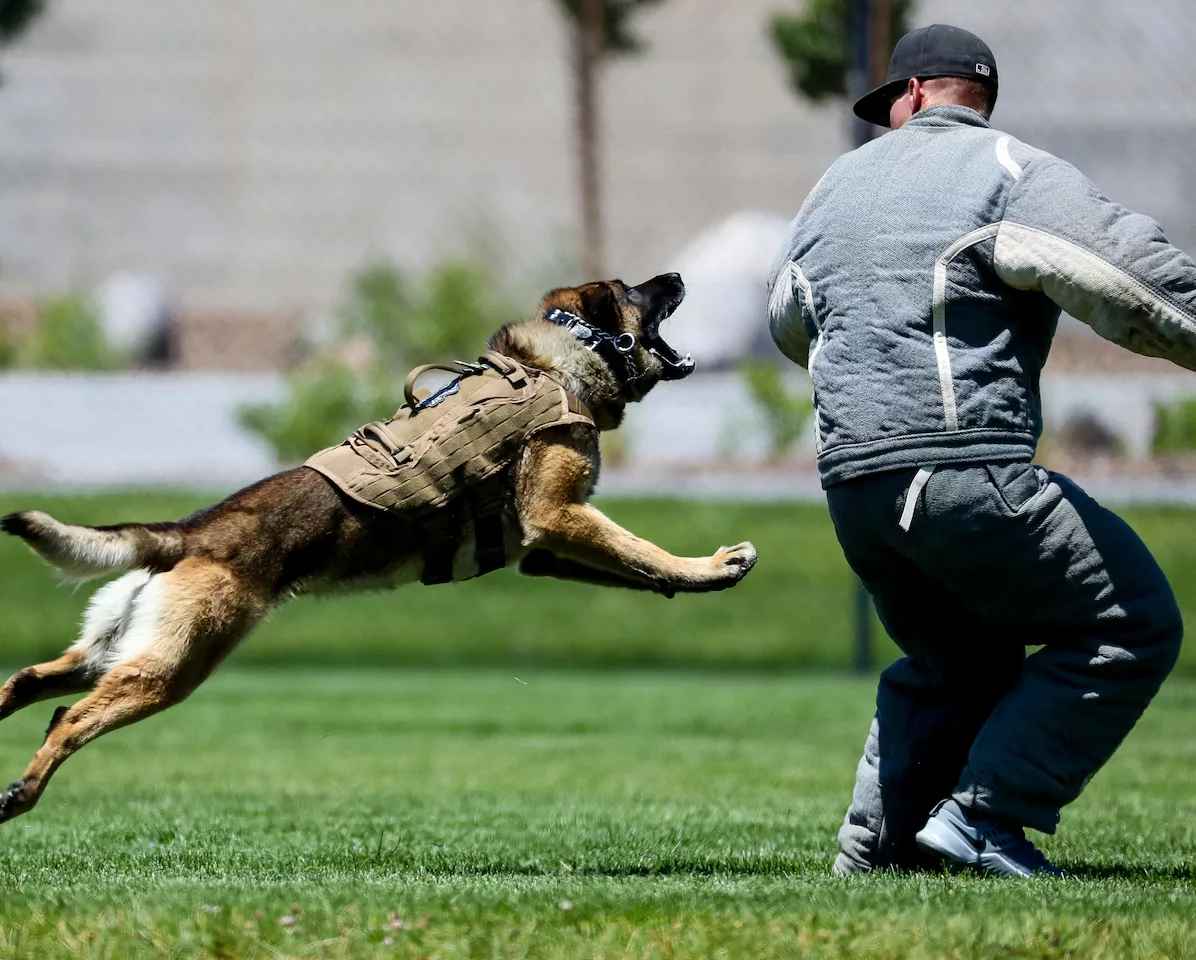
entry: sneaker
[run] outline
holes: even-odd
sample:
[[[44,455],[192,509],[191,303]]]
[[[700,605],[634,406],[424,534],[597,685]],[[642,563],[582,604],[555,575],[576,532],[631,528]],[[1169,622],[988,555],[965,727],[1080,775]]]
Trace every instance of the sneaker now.
[[[957,865],[1000,876],[1026,878],[1038,875],[1063,876],[1026,837],[1020,826],[1004,821],[981,818],[970,814],[952,798],[938,803],[922,830],[916,835],[916,842],[922,850]]]

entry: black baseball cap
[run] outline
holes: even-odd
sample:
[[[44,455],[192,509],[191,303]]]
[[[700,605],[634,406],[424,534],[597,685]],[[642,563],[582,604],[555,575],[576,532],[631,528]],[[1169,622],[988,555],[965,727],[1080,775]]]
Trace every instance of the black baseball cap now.
[[[909,32],[897,43],[891,58],[886,82],[859,99],[854,106],[854,113],[863,120],[884,127],[889,127],[890,98],[901,91],[912,77],[924,80],[939,77],[958,77],[980,81],[991,87],[995,103],[998,86],[998,75],[996,61],[989,46],[977,36],[964,29],[944,24],[935,24]]]

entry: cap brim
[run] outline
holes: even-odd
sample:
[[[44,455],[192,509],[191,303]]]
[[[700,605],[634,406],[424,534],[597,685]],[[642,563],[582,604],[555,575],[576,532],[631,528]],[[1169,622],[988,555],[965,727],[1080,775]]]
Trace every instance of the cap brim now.
[[[863,96],[854,104],[853,109],[856,116],[870,123],[886,128],[890,127],[891,98],[906,86],[909,80],[900,80],[890,82],[876,88]]]

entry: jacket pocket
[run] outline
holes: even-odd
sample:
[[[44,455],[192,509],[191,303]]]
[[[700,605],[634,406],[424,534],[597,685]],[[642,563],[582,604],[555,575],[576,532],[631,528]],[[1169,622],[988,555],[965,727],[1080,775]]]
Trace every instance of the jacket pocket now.
[[[1030,463],[998,463],[985,465],[985,470],[1005,509],[1013,516],[1021,514],[1026,508],[1045,488],[1050,478],[1045,470]]]

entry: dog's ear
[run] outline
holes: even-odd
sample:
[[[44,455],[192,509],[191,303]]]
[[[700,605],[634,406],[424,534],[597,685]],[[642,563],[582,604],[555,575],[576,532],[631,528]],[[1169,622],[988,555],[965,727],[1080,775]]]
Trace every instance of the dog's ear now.
[[[613,290],[607,282],[586,285],[579,292],[584,318],[595,325],[608,331],[616,332],[620,330],[621,316]]]

